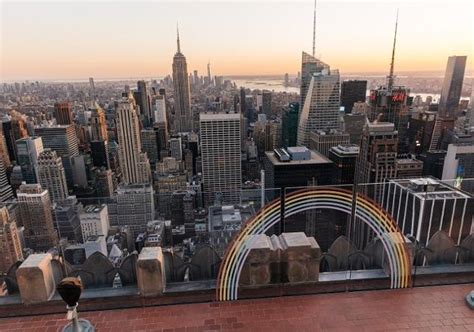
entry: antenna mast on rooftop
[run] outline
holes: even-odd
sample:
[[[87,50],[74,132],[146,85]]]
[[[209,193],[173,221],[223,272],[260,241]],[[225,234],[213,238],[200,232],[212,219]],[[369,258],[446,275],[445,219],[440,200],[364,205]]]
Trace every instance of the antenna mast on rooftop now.
[[[399,12],[397,8],[396,20],[395,25],[395,29],[393,45],[391,61],[390,68],[390,70],[388,78],[388,89],[390,92],[393,86],[395,77],[394,74],[394,62],[395,58],[396,40],[397,35],[398,19],[398,14]]]

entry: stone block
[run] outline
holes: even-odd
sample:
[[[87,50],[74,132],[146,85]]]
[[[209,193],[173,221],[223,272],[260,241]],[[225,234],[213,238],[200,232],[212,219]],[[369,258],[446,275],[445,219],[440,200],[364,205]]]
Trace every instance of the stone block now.
[[[53,270],[51,262],[52,258],[51,254],[48,253],[44,254],[32,254],[21,264],[16,273],[21,298],[23,303],[27,304],[31,304],[45,302],[51,299],[55,291],[55,282]]]
[[[316,240],[312,237],[308,237],[302,232],[294,232],[292,233],[284,233],[279,236],[282,250],[281,255],[281,259],[282,265],[286,266],[285,271],[287,279],[290,283],[297,282],[318,281],[319,277],[319,266],[321,254],[321,250]]]
[[[162,294],[166,283],[163,253],[161,247],[146,247],[142,249],[137,261],[137,281],[138,287],[142,296],[147,297],[157,296]]]
[[[254,235],[249,237],[251,250],[245,262],[240,276],[239,283],[242,285],[250,285],[254,286],[259,285],[266,285],[270,283],[272,278],[271,264],[279,262],[279,249],[267,235],[263,234],[259,235]]]

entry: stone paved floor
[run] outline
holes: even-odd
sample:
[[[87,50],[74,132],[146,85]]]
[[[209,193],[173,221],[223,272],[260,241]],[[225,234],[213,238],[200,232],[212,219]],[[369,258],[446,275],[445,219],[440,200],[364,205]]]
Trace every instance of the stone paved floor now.
[[[390,330],[397,331],[404,330],[417,331],[474,331],[474,312],[465,305],[464,297],[474,286],[474,284],[466,285],[443,286],[398,290],[376,291],[300,296],[252,300],[245,300],[229,303],[209,303],[165,306],[81,313],[81,317],[89,319],[96,327],[98,332],[113,331],[199,331],[221,330],[264,331],[359,331]],[[0,319],[0,331],[57,331],[65,324],[64,315],[47,315]]]

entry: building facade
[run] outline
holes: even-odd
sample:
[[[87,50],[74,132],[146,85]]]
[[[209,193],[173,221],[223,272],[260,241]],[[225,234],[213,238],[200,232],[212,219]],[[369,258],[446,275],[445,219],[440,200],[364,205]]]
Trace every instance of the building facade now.
[[[175,104],[175,115],[174,124],[176,133],[183,132],[189,132],[193,130],[193,117],[191,107],[191,101],[189,80],[186,60],[185,56],[181,53],[179,36],[178,32],[177,39],[177,51],[173,58],[173,63],[172,67],[173,71],[174,98]]]
[[[43,146],[41,137],[26,137],[28,138],[23,138],[16,141],[17,151],[17,163],[21,168],[23,181],[30,183],[38,183],[38,170],[37,168],[38,158],[40,154],[43,150]]]
[[[12,188],[8,181],[8,180],[5,167],[2,159],[0,157],[0,202],[5,202],[10,200],[14,198],[14,196]]]
[[[341,106],[344,107],[344,111],[347,115],[347,113],[352,113],[352,110],[355,102],[363,102],[365,103],[366,100],[367,80],[349,80],[347,81],[343,81],[341,85]]]
[[[456,112],[458,108],[461,95],[466,64],[467,56],[450,56],[448,60],[443,83],[439,104],[438,113],[438,117],[445,119],[454,119],[456,116]]]
[[[359,146],[352,144],[339,144],[341,145],[334,146],[329,149],[329,159],[334,162],[337,174],[337,184],[353,184],[354,182],[355,171],[357,160],[359,153]]]
[[[59,202],[66,199],[68,195],[68,190],[66,181],[65,170],[61,159],[56,152],[50,149],[46,149],[39,155],[37,168],[38,172],[39,182],[42,188],[47,189],[52,202]]]
[[[20,210],[21,223],[24,228],[25,246],[36,251],[46,251],[58,244],[58,239],[57,234],[54,228],[51,201],[47,190],[42,188],[39,184],[22,184],[17,192],[18,205]]]
[[[294,103],[289,104],[287,108],[284,109],[282,117],[282,146],[285,147],[296,146],[297,142],[298,123],[299,109],[299,103]]]
[[[325,156],[329,158],[329,152],[331,148],[341,144],[350,144],[350,138],[349,134],[342,132],[343,131],[332,129],[334,130],[317,130],[310,133],[310,148],[319,152]]]
[[[471,232],[474,213],[474,198],[468,194],[433,178],[415,178],[411,180],[403,179],[390,180],[386,182],[384,198],[382,204],[386,211],[391,214],[404,234],[414,237],[422,246],[426,246],[433,235],[438,231],[445,231],[448,235],[458,246]]]
[[[341,125],[339,118],[340,98],[339,90],[340,86],[340,79],[338,70],[331,70],[328,66],[312,74],[306,97],[300,113],[298,128],[297,144],[309,147],[310,140],[310,133],[317,130],[340,129]]]
[[[202,175],[206,204],[212,204],[216,193],[222,193],[225,203],[240,203],[240,195],[242,181],[241,156],[241,146],[240,142],[241,130],[241,125],[240,114],[206,114],[200,113],[200,120],[201,146],[202,168]]]
[[[110,226],[109,221],[108,208],[106,204],[100,205],[89,205],[84,207],[83,211],[79,215],[81,227],[82,235],[85,240],[92,236],[107,236]]]
[[[54,116],[58,125],[69,125],[73,124],[73,121],[72,106],[70,102],[62,102],[58,103],[54,103]]]
[[[146,153],[141,153],[141,143],[139,119],[135,102],[131,95],[124,94],[121,101],[116,103],[116,125],[119,148],[118,149],[119,161],[122,177],[122,183],[126,185],[131,184],[137,184],[150,183],[151,179],[151,172],[149,162]]]
[[[15,220],[14,216],[9,213],[7,206],[0,206],[0,211],[0,273],[6,273],[12,265],[18,261],[23,260],[23,256],[22,247],[18,232],[16,220]]]
[[[144,185],[134,184],[136,185],[122,185],[117,188],[116,193],[108,207],[110,226],[128,226],[134,237],[146,230],[147,223],[155,219],[154,192],[152,186],[148,184]]]
[[[106,120],[105,113],[101,107],[95,102],[88,108],[91,113],[90,120],[90,141],[107,141],[108,139],[107,124]]]

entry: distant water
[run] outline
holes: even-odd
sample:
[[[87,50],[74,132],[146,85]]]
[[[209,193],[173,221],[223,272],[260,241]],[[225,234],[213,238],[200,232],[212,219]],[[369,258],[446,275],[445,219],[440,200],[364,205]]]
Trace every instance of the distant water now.
[[[254,90],[254,89],[274,91],[274,92],[278,92],[299,93],[300,91],[299,87],[285,87],[282,80],[256,79],[237,79],[233,80],[238,87],[243,87]],[[419,93],[411,90],[410,95],[414,97],[420,95],[424,101],[428,96],[432,96],[433,102],[437,102],[441,96],[439,94]],[[369,94],[371,90],[367,90],[367,97]],[[463,97],[462,99],[468,99]]]
[[[237,79],[232,81],[239,87],[243,87],[254,90],[256,89],[263,90],[267,90],[276,92],[299,93],[299,87],[285,87],[282,80],[257,79]]]

